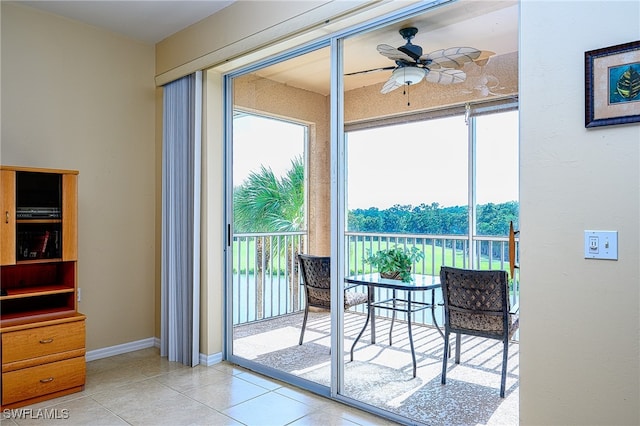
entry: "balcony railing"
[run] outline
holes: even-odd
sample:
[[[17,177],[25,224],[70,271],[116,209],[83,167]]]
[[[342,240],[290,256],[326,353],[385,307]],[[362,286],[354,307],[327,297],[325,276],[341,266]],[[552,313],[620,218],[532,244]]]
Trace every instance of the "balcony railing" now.
[[[233,324],[237,325],[298,312],[304,308],[304,298],[295,254],[303,252],[307,237],[306,232],[283,232],[270,234],[258,233],[235,234],[233,242]],[[372,267],[363,260],[372,252],[390,247],[417,247],[425,254],[424,258],[413,265],[413,272],[438,276],[441,265],[464,268],[509,270],[508,237],[476,236],[471,242],[467,236],[452,235],[398,234],[345,233],[347,275],[373,272]],[[510,284],[511,304],[519,303],[519,279],[517,268]],[[413,322],[432,325],[431,315],[423,310],[418,317],[413,318]],[[382,288],[377,290],[382,294],[376,294],[376,298],[389,297]],[[443,318],[439,308],[435,318]],[[358,310],[364,313],[364,307],[359,305]],[[519,243],[516,238],[516,254]],[[438,294],[436,301],[443,298]],[[431,295],[423,294],[430,299]]]
[[[253,233],[235,234],[233,240],[233,325],[280,316],[300,311],[304,306],[304,301],[300,285],[296,255],[302,252],[306,238],[306,232],[283,232],[279,233]]]

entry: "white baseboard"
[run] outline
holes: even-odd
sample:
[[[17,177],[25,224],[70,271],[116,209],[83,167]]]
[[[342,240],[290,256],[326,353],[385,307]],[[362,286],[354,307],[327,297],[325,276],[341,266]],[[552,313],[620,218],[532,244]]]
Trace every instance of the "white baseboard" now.
[[[86,352],[85,357],[87,362],[100,359],[122,354],[148,348],[153,347],[160,348],[160,339],[156,337],[151,337],[145,339],[90,351]],[[206,366],[210,366],[218,363],[222,361],[222,353],[217,353],[209,355],[200,353],[199,358],[200,364]]]
[[[205,366],[210,366],[219,363],[223,360],[221,351],[220,353],[217,353],[209,355],[204,354],[200,353],[200,364],[204,365]]]
[[[91,361],[104,358],[135,351],[156,346],[154,337],[149,338],[127,343],[99,349],[86,352],[85,357],[86,361]]]

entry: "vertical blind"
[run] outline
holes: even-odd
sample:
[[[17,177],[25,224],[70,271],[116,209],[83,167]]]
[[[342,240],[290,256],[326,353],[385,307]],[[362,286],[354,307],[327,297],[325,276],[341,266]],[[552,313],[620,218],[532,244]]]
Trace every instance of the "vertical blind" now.
[[[201,73],[198,72],[165,85],[163,89],[162,208],[162,256],[161,279],[161,356],[167,356],[169,361],[176,361],[191,366],[199,364],[200,235],[201,137],[202,106]]]

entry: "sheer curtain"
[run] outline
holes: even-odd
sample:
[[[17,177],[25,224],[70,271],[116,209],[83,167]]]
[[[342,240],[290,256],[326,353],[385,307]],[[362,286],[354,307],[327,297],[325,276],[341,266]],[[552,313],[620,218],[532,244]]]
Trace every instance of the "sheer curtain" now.
[[[164,85],[163,118],[162,188],[162,257],[161,280],[161,356],[167,356],[170,361],[176,361],[193,367],[199,363],[200,214],[201,126],[202,104],[201,73],[199,72]]]

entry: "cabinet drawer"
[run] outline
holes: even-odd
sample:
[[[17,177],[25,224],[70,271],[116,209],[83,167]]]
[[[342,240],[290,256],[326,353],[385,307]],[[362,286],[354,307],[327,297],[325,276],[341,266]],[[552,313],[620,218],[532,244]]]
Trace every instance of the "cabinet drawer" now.
[[[85,326],[84,321],[76,321],[67,323],[15,331],[2,334],[2,363],[6,364],[11,362],[39,357],[71,350],[84,348],[85,344]]]
[[[70,359],[23,369],[2,374],[2,404],[10,404],[14,402],[20,401],[84,385],[86,373],[86,366],[84,357],[78,357]]]

